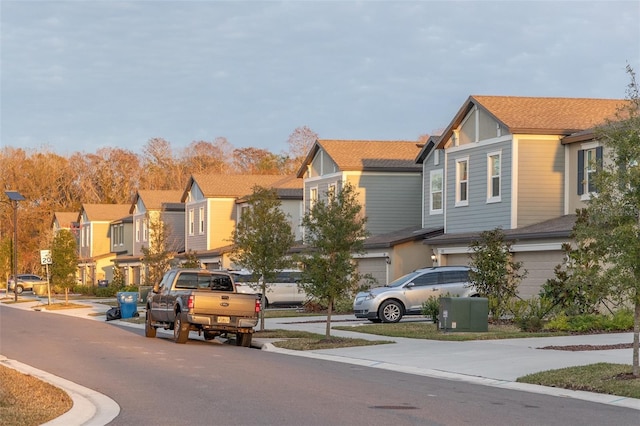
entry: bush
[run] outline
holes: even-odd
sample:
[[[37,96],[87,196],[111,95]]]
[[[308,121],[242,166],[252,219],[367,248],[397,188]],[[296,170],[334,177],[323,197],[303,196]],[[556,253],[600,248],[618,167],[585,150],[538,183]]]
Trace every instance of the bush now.
[[[629,310],[621,310],[611,315],[587,314],[572,316],[568,316],[564,313],[557,316],[546,324],[544,328],[553,331],[578,332],[617,331],[630,331],[633,327],[633,313]]]
[[[509,304],[509,310],[512,311],[514,323],[520,327],[522,331],[531,332],[536,332],[542,330],[547,316],[553,308],[553,302],[547,298],[541,297],[535,297],[526,300],[520,299],[513,299]]]
[[[435,296],[430,296],[426,301],[422,303],[422,314],[431,318],[433,323],[438,323],[438,319],[440,304],[440,298]]]

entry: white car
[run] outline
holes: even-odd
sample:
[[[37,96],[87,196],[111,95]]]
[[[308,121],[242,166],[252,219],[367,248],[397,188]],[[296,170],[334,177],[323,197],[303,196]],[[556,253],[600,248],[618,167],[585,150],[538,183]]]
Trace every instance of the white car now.
[[[274,283],[268,283],[265,298],[265,308],[270,306],[279,305],[303,305],[307,300],[307,294],[297,285],[300,283],[302,273],[298,270],[283,270],[278,272]],[[240,271],[228,271],[233,275],[238,293],[243,293],[261,295],[259,278],[254,276],[251,272],[244,270]]]

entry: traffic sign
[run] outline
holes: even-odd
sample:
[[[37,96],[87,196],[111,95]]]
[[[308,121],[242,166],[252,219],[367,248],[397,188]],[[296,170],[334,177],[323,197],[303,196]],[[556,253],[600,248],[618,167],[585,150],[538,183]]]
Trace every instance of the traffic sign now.
[[[49,250],[40,250],[41,262],[42,265],[48,265],[52,264],[51,251]]]

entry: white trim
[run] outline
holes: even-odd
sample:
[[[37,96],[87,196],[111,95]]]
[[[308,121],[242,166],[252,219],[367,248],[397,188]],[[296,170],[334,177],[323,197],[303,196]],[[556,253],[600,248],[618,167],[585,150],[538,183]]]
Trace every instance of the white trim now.
[[[494,151],[487,152],[486,156],[487,160],[487,196],[486,203],[494,203],[501,202],[502,188],[503,179],[502,178],[502,149]],[[493,184],[493,173],[491,157],[496,156],[498,157],[499,167],[498,179],[499,181],[498,196],[492,196]]]
[[[561,251],[564,243],[559,242],[557,243],[542,243],[520,244],[514,244],[511,251],[516,253],[523,252],[533,252],[556,251]],[[464,254],[473,253],[473,250],[467,246],[458,246],[454,247],[437,248],[437,255],[460,254]]]
[[[356,254],[352,254],[351,258],[357,259],[361,259],[380,258],[384,258],[389,257],[389,256],[388,252],[384,252],[380,253],[372,253]]]
[[[519,160],[519,137],[513,135],[511,150],[512,157],[511,178],[511,204],[510,208],[511,214],[511,223],[509,228],[513,229],[517,227],[518,210],[518,203],[519,201],[518,196],[519,174],[518,162]]]
[[[304,179],[305,184],[308,183],[320,180],[323,180],[331,178],[339,178],[342,176],[342,172],[336,172],[338,173],[333,173],[325,175],[321,175]]]
[[[483,140],[475,144],[467,144],[455,147],[448,148],[447,150],[449,153],[453,153],[465,151],[471,149],[475,149],[479,147],[484,147],[488,145],[491,145],[504,142],[508,142],[515,138],[515,135],[507,134],[509,135],[488,139]]]
[[[444,169],[437,169],[433,170],[430,170],[429,177],[429,186],[428,190],[429,198],[429,215],[439,215],[443,214],[445,201],[444,198]],[[433,178],[434,174],[439,174],[441,181],[441,187],[440,191],[441,197],[441,208],[437,209],[433,209]]]
[[[469,206],[470,182],[470,165],[469,156],[457,158],[454,160],[455,164],[455,202],[454,206],[456,207]],[[459,170],[458,165],[463,162],[466,163],[466,196],[465,200],[461,200],[461,196],[459,176]]]

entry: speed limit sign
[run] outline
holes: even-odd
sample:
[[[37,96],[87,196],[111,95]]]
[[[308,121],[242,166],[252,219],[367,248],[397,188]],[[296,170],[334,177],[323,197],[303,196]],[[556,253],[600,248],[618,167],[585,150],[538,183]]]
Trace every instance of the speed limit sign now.
[[[48,265],[52,264],[52,261],[51,254],[50,250],[41,250],[40,252],[41,260],[41,264],[44,265]]]

